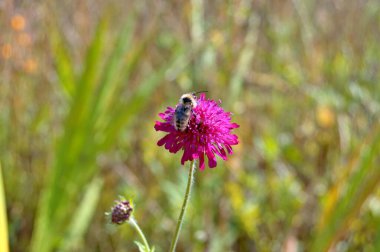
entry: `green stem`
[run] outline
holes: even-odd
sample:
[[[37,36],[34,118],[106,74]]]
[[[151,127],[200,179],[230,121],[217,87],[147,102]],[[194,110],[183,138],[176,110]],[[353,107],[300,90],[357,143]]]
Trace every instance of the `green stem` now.
[[[144,246],[149,250],[147,251],[151,251],[151,250],[147,241],[147,240],[144,235],[142,231],[138,225],[135,219],[133,218],[134,217],[130,218],[129,222],[136,230],[144,244]]]
[[[183,222],[185,213],[190,197],[192,184],[194,176],[195,166],[196,168],[196,163],[193,161],[192,160],[190,167],[188,180],[186,192],[184,200],[182,207],[181,212],[178,219],[176,228],[174,236],[171,243],[170,252],[174,252],[176,247],[180,232],[181,227]]]

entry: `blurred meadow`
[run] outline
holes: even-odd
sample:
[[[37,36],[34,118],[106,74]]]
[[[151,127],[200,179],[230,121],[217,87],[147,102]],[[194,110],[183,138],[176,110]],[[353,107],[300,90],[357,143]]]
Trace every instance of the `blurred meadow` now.
[[[197,171],[194,190],[176,251],[380,251],[380,124],[380,2],[376,0],[306,0],[166,1],[119,1],[115,0],[51,1],[29,1],[1,0],[0,5],[0,243],[0,251],[7,251],[8,236],[10,251],[138,251],[133,241],[138,235],[127,225],[111,226],[104,215],[120,195],[133,199],[135,217],[157,251],[168,251],[186,186],[188,164],[184,167],[180,165],[181,154],[173,155],[156,144],[163,134],[154,130],[154,123],[167,106],[175,106],[182,93],[208,89],[207,96],[222,103],[223,108],[233,113],[232,120],[241,126],[234,131],[240,141],[227,161],[218,160],[217,168]]]

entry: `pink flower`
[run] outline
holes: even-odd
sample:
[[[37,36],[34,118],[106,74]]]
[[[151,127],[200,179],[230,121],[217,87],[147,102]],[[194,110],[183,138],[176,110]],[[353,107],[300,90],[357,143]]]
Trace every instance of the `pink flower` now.
[[[208,166],[213,169],[217,164],[215,155],[220,156],[223,160],[227,160],[227,153],[232,155],[232,145],[238,145],[238,137],[230,132],[240,126],[235,123],[231,123],[231,113],[224,111],[215,101],[206,99],[205,94],[201,94],[197,101],[197,105],[193,110],[188,126],[183,132],[175,129],[173,119],[175,108],[169,106],[164,113],[158,114],[165,122],[156,121],[154,128],[157,130],[169,133],[157,142],[158,146],[163,146],[172,153],[177,153],[180,149],[184,150],[181,162],[182,166],[187,161],[192,161],[199,158],[199,166],[202,171],[205,166],[204,154],[208,159]]]

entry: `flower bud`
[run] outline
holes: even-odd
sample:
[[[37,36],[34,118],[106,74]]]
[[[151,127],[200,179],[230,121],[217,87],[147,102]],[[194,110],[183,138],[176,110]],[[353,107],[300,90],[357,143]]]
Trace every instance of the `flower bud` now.
[[[110,214],[111,216],[111,222],[119,225],[124,223],[128,221],[130,217],[133,210],[133,209],[129,201],[125,200],[117,200],[119,201],[115,201],[115,205],[113,206]]]

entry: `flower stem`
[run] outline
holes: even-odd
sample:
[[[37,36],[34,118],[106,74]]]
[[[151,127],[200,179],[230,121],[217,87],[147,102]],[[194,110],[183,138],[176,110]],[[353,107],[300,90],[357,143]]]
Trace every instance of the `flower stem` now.
[[[151,251],[151,250],[148,243],[146,238],[145,238],[144,234],[138,225],[135,219],[133,217],[131,218],[130,218],[129,222],[135,229],[139,235],[144,244],[144,246],[149,250],[147,251]]]
[[[185,213],[190,197],[192,184],[194,176],[194,173],[196,165],[195,161],[191,161],[188,180],[185,197],[183,203],[181,211],[178,219],[176,228],[174,236],[171,243],[170,252],[174,252],[176,247],[180,232],[181,227],[183,222]]]

